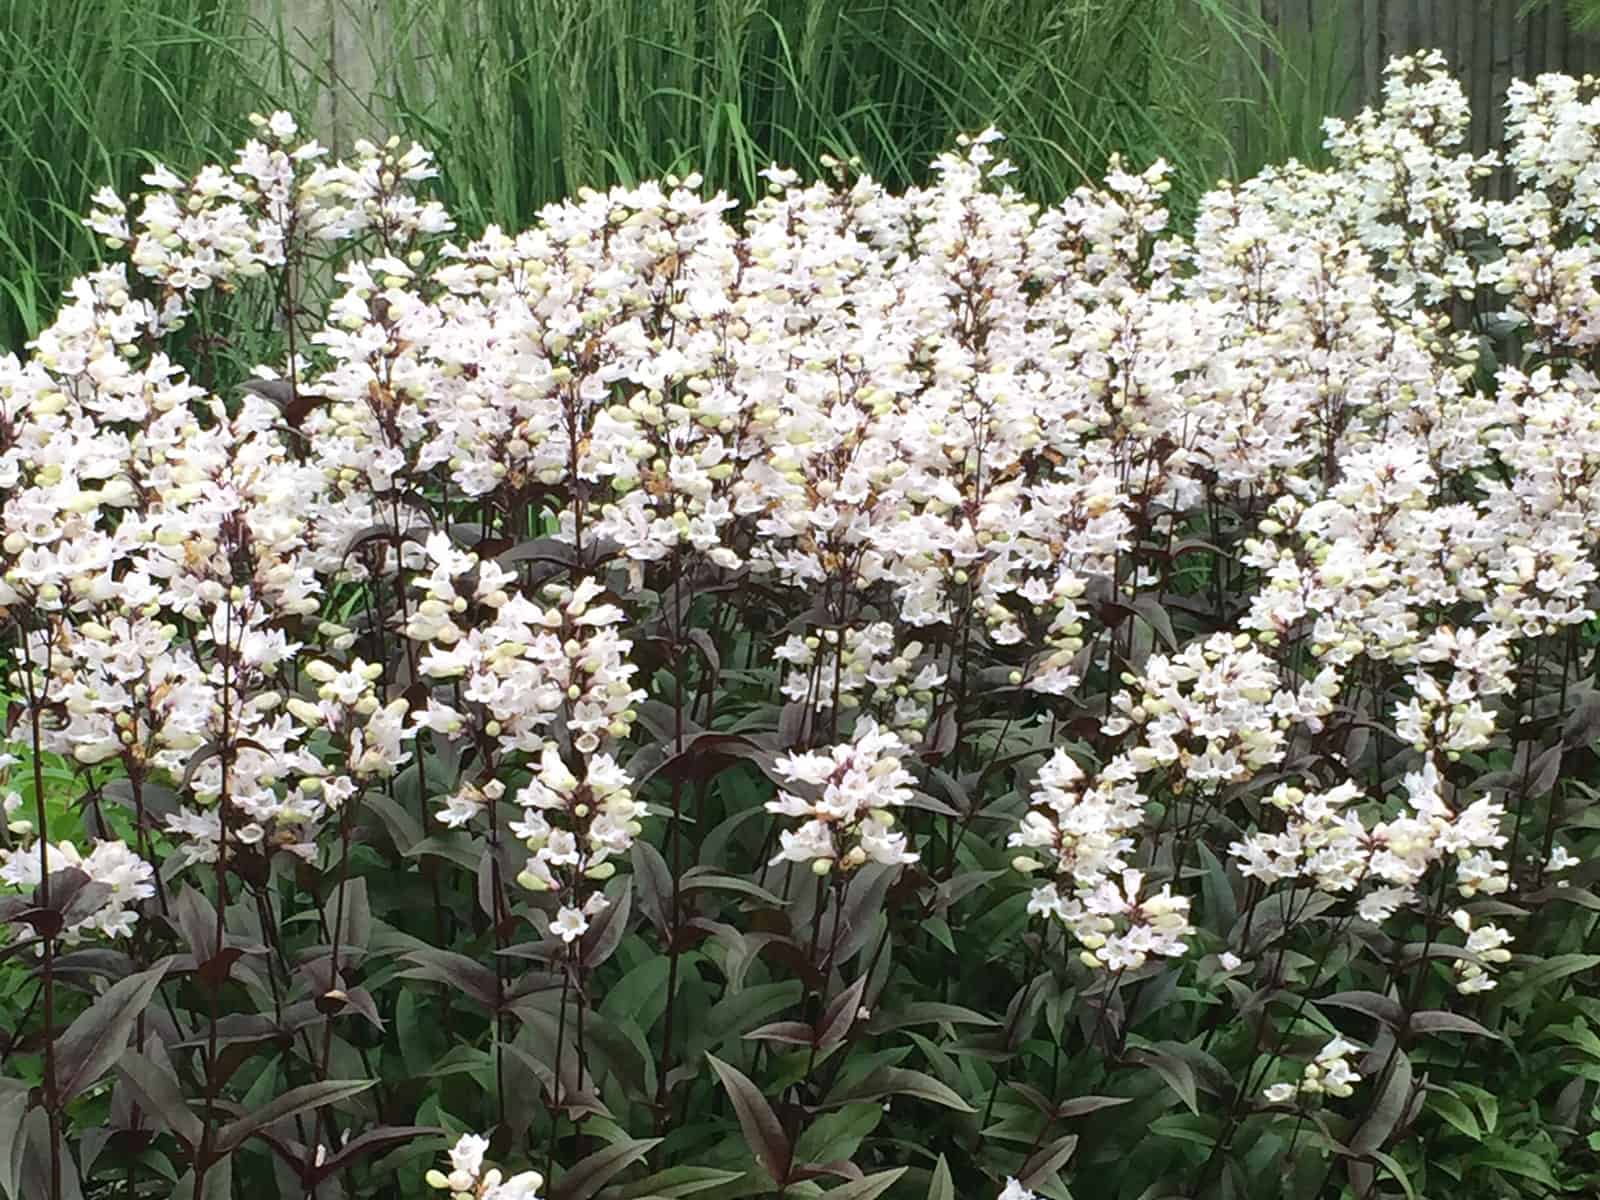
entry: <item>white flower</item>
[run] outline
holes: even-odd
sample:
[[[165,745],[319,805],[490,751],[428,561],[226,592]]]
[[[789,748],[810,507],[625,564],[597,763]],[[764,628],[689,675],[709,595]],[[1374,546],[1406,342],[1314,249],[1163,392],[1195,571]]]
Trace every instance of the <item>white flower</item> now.
[[[589,927],[589,922],[583,910],[571,907],[563,906],[551,924],[551,930],[560,936],[563,942],[569,944],[583,935]]]
[[[1277,1104],[1286,1103],[1292,1100],[1297,1095],[1297,1089],[1294,1084],[1280,1082],[1269,1086],[1264,1089],[1263,1095],[1268,1102]]]

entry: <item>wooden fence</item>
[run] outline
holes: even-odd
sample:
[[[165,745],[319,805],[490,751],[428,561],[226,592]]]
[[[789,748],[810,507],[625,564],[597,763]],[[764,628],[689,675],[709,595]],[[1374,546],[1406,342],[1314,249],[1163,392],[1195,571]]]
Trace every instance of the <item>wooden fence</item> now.
[[[1239,0],[1247,15],[1258,17],[1283,41],[1296,69],[1314,76],[1332,111],[1346,115],[1380,99],[1383,67],[1390,58],[1425,47],[1443,51],[1466,90],[1473,107],[1472,149],[1478,153],[1502,145],[1505,96],[1511,79],[1531,79],[1545,72],[1600,73],[1600,38],[1572,32],[1564,0],[1554,0],[1524,17],[1527,0]],[[1261,64],[1270,77],[1284,66],[1270,61]]]

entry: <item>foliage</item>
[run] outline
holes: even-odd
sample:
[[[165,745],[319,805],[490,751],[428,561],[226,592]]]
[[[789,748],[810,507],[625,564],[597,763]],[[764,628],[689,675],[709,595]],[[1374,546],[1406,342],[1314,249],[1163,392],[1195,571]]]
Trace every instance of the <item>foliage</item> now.
[[[8,263],[0,278],[0,347],[17,347],[52,319],[66,283],[93,262],[93,246],[78,220],[95,189],[108,183],[129,191],[153,156],[196,165],[246,130],[245,114],[266,103],[246,46],[245,7],[233,0],[8,0],[0,6],[0,160],[7,164],[7,185],[0,199],[0,249]]]
[[[19,347],[51,318],[63,285],[92,262],[76,218],[103,182],[128,192],[151,156],[187,170],[231,146],[249,111],[283,107],[320,116],[318,128],[336,141],[348,124],[395,122],[440,148],[444,198],[463,221],[522,229],[544,206],[589,188],[697,172],[746,204],[764,194],[759,172],[774,160],[817,172],[823,155],[852,160],[894,189],[927,183],[929,163],[964,130],[1002,126],[1019,149],[1025,190],[1051,202],[1100,175],[1113,152],[1142,165],[1163,157],[1173,166],[1174,200],[1182,214],[1232,160],[1235,127],[1253,131],[1250,168],[1290,153],[1315,154],[1325,97],[1314,49],[1295,47],[1280,78],[1256,67],[1273,35],[1224,0],[993,0],[955,5],[936,0],[794,3],[777,0],[665,0],[651,4],[557,0],[391,0],[369,6],[329,4],[344,28],[357,30],[366,61],[353,63],[351,46],[331,55],[325,32],[279,0],[120,0],[107,4],[10,0],[0,6],[0,155],[18,166],[0,216],[0,244],[12,262],[0,311],[0,346]],[[241,354],[260,354],[260,339],[240,329]],[[1220,77],[1220,63],[1242,65],[1244,81]]]
[[[761,170],[774,160],[815,174],[825,155],[860,165],[893,190],[927,182],[927,165],[963,131],[998,125],[1018,148],[1023,190],[1050,201],[1099,176],[1113,152],[1143,164],[1164,157],[1188,205],[1227,162],[1230,147],[1218,100],[1215,62],[1268,44],[1267,32],[1218,0],[991,0],[955,5],[936,0],[795,5],[781,0],[667,1],[644,8],[626,2],[571,5],[562,0],[488,0],[463,14],[454,0],[391,0],[387,10],[393,46],[374,49],[374,75],[404,128],[422,130],[439,150],[446,197],[462,216],[522,228],[545,205],[579,190],[700,171],[712,187],[749,202],[762,196]]]
[[[1565,18],[1575,32],[1588,33],[1600,28],[1600,4],[1593,0],[1566,0],[1564,11]],[[1532,0],[1523,5],[1520,15],[1524,17],[1530,13],[1548,7],[1550,0]]]
[[[1292,164],[1204,195],[1191,233],[1168,231],[1168,167],[1123,168],[1047,207],[1011,188],[990,132],[939,158],[931,185],[899,191],[828,160],[820,184],[772,167],[765,198],[737,220],[694,179],[579,194],[522,231],[456,240],[426,152],[395,139],[336,161],[275,114],[227,167],[148,172],[137,201],[102,190],[88,223],[117,261],[82,278],[26,359],[0,359],[0,606],[16,650],[1,871],[7,990],[18,1010],[0,1081],[0,1191],[11,1198],[466,1195],[481,1200],[796,1197],[1585,1195],[1600,1182],[1595,823],[1600,422],[1596,417],[1595,85],[1552,77],[1511,89],[1513,200],[1479,198],[1492,163],[1460,152],[1469,112],[1436,55],[1391,64],[1383,109],[1328,126],[1328,170]],[[246,377],[222,338],[267,310],[282,352]],[[73,765],[77,837],[47,802],[47,755]]]

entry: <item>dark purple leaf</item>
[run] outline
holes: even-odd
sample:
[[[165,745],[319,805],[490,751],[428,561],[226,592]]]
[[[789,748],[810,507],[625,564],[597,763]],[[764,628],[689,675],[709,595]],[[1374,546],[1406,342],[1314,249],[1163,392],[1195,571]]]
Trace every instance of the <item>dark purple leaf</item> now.
[[[165,1054],[129,1052],[116,1064],[120,1081],[131,1090],[139,1106],[160,1122],[160,1127],[172,1132],[190,1151],[199,1144],[203,1131],[202,1121],[190,1109],[183,1094],[181,1084]]]
[[[1429,1010],[1415,1013],[1411,1016],[1409,1027],[1412,1032],[1424,1034],[1463,1033],[1478,1036],[1496,1038],[1500,1036],[1472,1019],[1445,1010]]]
[[[1016,1177],[1023,1187],[1031,1189],[1040,1187],[1069,1160],[1079,1142],[1077,1135],[1068,1134],[1041,1148],[1027,1159],[1018,1170]]]
[[[706,1057],[732,1101],[744,1137],[757,1162],[780,1189],[787,1184],[792,1164],[793,1147],[775,1113],[762,1093],[742,1072],[708,1053]]]
[[[415,969],[399,973],[400,977],[421,979],[439,982],[463,992],[484,1008],[496,1011],[500,1005],[498,983],[496,973],[473,959],[449,951],[428,947],[410,951],[402,957],[415,965]]]
[[[879,1010],[872,1015],[868,1027],[870,1033],[879,1034],[907,1027],[935,1024],[995,1026],[1000,1023],[994,1018],[963,1007],[932,1001],[918,1001],[907,1004],[904,1008],[892,1011]]]
[[[632,903],[631,881],[624,880],[624,885],[608,907],[595,917],[583,938],[584,953],[582,960],[586,969],[591,969],[605,962],[615,953],[628,929]]]
[[[1380,1022],[1392,1030],[1401,1028],[1405,1022],[1405,1009],[1397,1000],[1371,991],[1347,991],[1332,994],[1318,1001],[1318,1005],[1342,1008],[1362,1013]]]
[[[631,852],[634,879],[637,885],[640,907],[646,918],[664,938],[669,936],[673,912],[673,892],[671,871],[661,854],[653,845],[642,839],[634,842]]]
[[[61,1037],[56,1050],[57,1093],[63,1104],[98,1080],[123,1054],[138,1017],[150,1003],[165,973],[165,967],[158,967],[115,983],[72,1023]]]
[[[213,1152],[219,1157],[229,1154],[253,1134],[279,1121],[303,1112],[319,1109],[358,1094],[373,1086],[373,1080],[319,1081],[296,1087],[276,1097],[253,1112],[223,1126],[215,1140]]]
[[[744,1035],[746,1040],[763,1040],[802,1046],[810,1046],[815,1043],[816,1035],[811,1026],[801,1021],[779,1021],[760,1026]]]
[[[313,1172],[312,1183],[318,1183],[334,1177],[363,1157],[420,1139],[445,1134],[444,1130],[437,1127],[411,1126],[378,1126],[363,1133],[347,1142],[335,1153],[329,1156]]]
[[[904,1175],[908,1168],[901,1167],[877,1173],[859,1180],[852,1181],[823,1193],[819,1200],[875,1200],[890,1188]]]
[[[1131,1098],[1100,1095],[1088,1095],[1068,1099],[1055,1108],[1055,1116],[1059,1119],[1070,1119],[1104,1109],[1123,1105],[1131,1102]]]
[[[827,1051],[843,1041],[856,1020],[862,1005],[862,999],[867,980],[864,974],[831,1002],[824,1012],[817,1029],[816,1044],[820,1050]]]
[[[550,1200],[589,1200],[610,1181],[634,1163],[641,1161],[662,1139],[630,1139],[611,1144],[574,1164],[549,1190]]]
[[[1382,1090],[1367,1118],[1349,1140],[1350,1147],[1359,1153],[1368,1154],[1383,1147],[1395,1129],[1410,1100],[1412,1080],[1412,1067],[1404,1052],[1395,1051],[1393,1065],[1386,1079],[1381,1081]]]
[[[874,1069],[867,1076],[838,1096],[830,1096],[824,1107],[866,1100],[880,1100],[888,1096],[903,1095],[937,1104],[959,1112],[972,1113],[978,1111],[947,1085],[920,1071],[887,1066]]]

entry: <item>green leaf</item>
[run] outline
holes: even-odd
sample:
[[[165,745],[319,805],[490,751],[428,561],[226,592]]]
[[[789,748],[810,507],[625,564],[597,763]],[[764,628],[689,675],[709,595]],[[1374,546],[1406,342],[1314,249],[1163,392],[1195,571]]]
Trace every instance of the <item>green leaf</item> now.
[[[1527,1151],[1501,1143],[1493,1143],[1483,1147],[1469,1159],[1472,1166],[1497,1170],[1528,1178],[1552,1188],[1559,1188],[1560,1184],[1552,1174],[1548,1164],[1542,1159]]]
[[[803,987],[797,979],[751,987],[720,1000],[707,1011],[702,1009],[701,1022],[691,1042],[692,1047],[714,1047],[739,1038],[758,1024],[799,1002],[803,994]]]
[[[859,1102],[821,1115],[806,1128],[796,1143],[795,1156],[800,1162],[813,1163],[844,1161],[853,1159],[863,1140],[874,1131],[885,1115],[882,1105],[874,1102]]]
[[[873,1200],[886,1191],[907,1171],[906,1166],[881,1172],[848,1183],[823,1193],[821,1200]]]
[[[1147,1048],[1134,1048],[1125,1055],[1128,1060],[1145,1066],[1157,1073],[1193,1114],[1199,1114],[1196,1076],[1190,1064],[1177,1056],[1158,1050]]]
[[[926,1200],[956,1200],[952,1177],[946,1157],[941,1154],[936,1163]]]
[[[638,1200],[642,1197],[660,1197],[664,1200],[676,1200],[729,1183],[740,1178],[743,1173],[687,1165],[667,1169],[623,1188],[618,1194],[618,1200]]]
[[[1477,1118],[1469,1107],[1454,1095],[1449,1093],[1435,1093],[1430,1097],[1429,1105],[1440,1117],[1457,1130],[1474,1141],[1482,1141],[1483,1131]]]
[[[1509,1006],[1529,996],[1543,991],[1551,984],[1578,973],[1600,966],[1600,955],[1570,953],[1554,956],[1532,965],[1523,972],[1513,987],[1508,989],[1502,1003]]]
[[[1169,1114],[1153,1121],[1148,1125],[1149,1132],[1158,1136],[1190,1142],[1209,1150],[1214,1146],[1221,1129],[1221,1123],[1217,1118],[1207,1115]]]
[[[931,917],[921,922],[921,928],[931,935],[953,955],[957,954],[957,948],[949,925],[943,918]]]
[[[1374,1150],[1371,1157],[1384,1167],[1389,1174],[1398,1182],[1409,1200],[1418,1200],[1418,1195],[1405,1170],[1392,1156],[1381,1151]]]
[[[1482,1118],[1483,1127],[1486,1133],[1493,1133],[1497,1127],[1498,1113],[1498,1098],[1493,1094],[1475,1085],[1460,1083],[1455,1085],[1456,1094],[1472,1098]]]
[[[688,872],[680,882],[680,893],[704,889],[730,892],[752,898],[772,907],[785,907],[786,901],[753,882],[734,876],[714,873],[696,874]]]
[[[667,999],[666,989],[670,973],[670,959],[662,954],[650,958],[631,970],[607,990],[600,1006],[601,1014],[611,1020],[635,1018],[641,1029],[648,1032],[664,1011]]]
[[[905,1095],[935,1103],[959,1112],[972,1113],[977,1111],[952,1089],[936,1079],[920,1071],[894,1067],[880,1067],[872,1072],[848,1091],[846,1095],[829,1100],[827,1105],[865,1100],[880,1100],[888,1096]]]
[[[1233,890],[1224,868],[1213,852],[1202,842],[1197,842],[1197,848],[1203,870],[1201,878],[1202,891],[1209,927],[1220,934],[1226,934],[1233,926],[1237,918],[1237,904]]]

